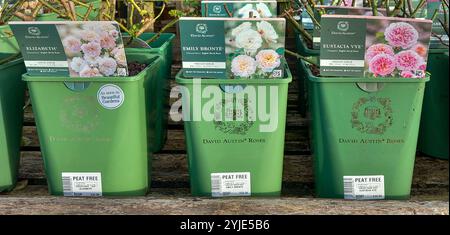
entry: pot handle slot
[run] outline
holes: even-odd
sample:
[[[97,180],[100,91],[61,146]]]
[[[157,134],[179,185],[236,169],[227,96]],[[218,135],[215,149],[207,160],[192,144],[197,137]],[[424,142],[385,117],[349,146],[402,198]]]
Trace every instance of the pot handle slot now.
[[[219,85],[221,89],[224,93],[239,93],[243,91],[244,91],[244,90],[246,86],[244,85],[228,85],[224,84],[226,85]]]
[[[77,92],[81,92],[85,90],[89,87],[91,83],[89,82],[64,82],[65,86],[70,90]]]
[[[381,91],[385,87],[385,83],[364,83],[360,82],[355,84],[362,90],[369,93],[372,93]]]

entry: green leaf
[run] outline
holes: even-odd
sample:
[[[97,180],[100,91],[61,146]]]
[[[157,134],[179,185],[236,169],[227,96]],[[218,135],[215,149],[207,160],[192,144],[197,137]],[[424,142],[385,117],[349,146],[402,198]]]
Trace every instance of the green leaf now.
[[[245,54],[245,52],[243,48],[239,48],[235,50],[235,53],[239,55],[241,55]]]
[[[384,32],[377,32],[375,35],[376,38],[379,39],[384,39],[385,37]]]
[[[285,48],[279,48],[277,49],[276,50],[277,54],[282,55],[286,54],[285,53]]]

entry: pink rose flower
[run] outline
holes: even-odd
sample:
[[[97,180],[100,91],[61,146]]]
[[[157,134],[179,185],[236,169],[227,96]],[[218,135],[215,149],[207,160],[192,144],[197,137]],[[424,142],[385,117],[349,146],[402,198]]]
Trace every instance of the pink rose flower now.
[[[369,71],[372,73],[376,76],[384,76],[391,75],[394,71],[396,67],[396,62],[394,57],[390,55],[384,54],[379,54],[372,58],[372,59],[369,64]]]
[[[386,54],[392,56],[394,56],[394,51],[392,47],[388,45],[379,43],[381,44],[376,44],[369,47],[366,51],[366,61],[371,61],[371,59],[377,55],[382,54]]]
[[[117,39],[119,36],[119,32],[116,30],[111,30],[110,32],[109,30],[109,35],[113,37],[115,39]]]
[[[427,63],[424,63],[420,65],[418,69],[420,70],[424,70],[424,72],[427,68]]]
[[[90,68],[89,66],[85,66],[81,72],[80,73],[80,77],[101,77],[100,71],[96,68]]]
[[[98,42],[99,38],[99,35],[94,31],[90,30],[86,30],[81,32],[80,33],[81,39],[88,42]]]
[[[402,71],[401,73],[401,77],[406,78],[414,78],[414,74],[410,71]]]
[[[418,55],[415,51],[409,50],[405,51],[403,51],[395,55],[396,65],[397,63],[397,68],[402,71],[413,71],[418,70],[420,66],[424,63],[424,59]]]
[[[413,46],[412,50],[413,50],[418,54],[423,57],[427,57],[428,52],[428,48],[422,44],[418,43],[420,44],[418,44],[414,46]]]
[[[99,43],[95,42],[89,42],[91,43],[81,45],[81,48],[84,54],[89,57],[98,57],[101,53],[102,48],[101,47]]]
[[[100,35],[100,39],[99,39],[101,47],[105,49],[112,49],[116,47],[116,43],[114,38],[108,33],[105,32]]]
[[[406,49],[410,48],[417,43],[419,35],[418,34],[417,30],[411,25],[407,23],[403,22],[396,22],[398,23],[393,23],[388,26],[385,31],[385,38],[391,46],[396,47],[400,47],[404,49]]]
[[[110,58],[101,58],[99,62],[99,71],[106,76],[110,76],[114,74],[117,68],[117,63],[114,59]]]
[[[67,36],[63,41],[63,45],[65,49],[72,53],[76,53],[80,52],[81,48],[81,41],[78,39],[72,36]]]

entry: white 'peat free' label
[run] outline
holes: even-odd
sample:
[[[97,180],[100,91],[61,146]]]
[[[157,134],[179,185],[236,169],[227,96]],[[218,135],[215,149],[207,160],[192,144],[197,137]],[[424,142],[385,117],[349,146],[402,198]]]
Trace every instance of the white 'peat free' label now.
[[[385,199],[385,194],[384,175],[375,175],[373,176],[343,176],[344,192],[344,199],[355,200],[370,200]]]
[[[217,197],[240,196],[251,196],[251,185],[250,172],[235,172],[231,173],[211,173],[211,191],[212,197]]]
[[[101,173],[97,172],[93,173],[82,173],[62,172],[62,180],[63,190],[64,196],[74,196],[79,197],[83,196],[90,197],[97,197],[102,196],[102,184]]]

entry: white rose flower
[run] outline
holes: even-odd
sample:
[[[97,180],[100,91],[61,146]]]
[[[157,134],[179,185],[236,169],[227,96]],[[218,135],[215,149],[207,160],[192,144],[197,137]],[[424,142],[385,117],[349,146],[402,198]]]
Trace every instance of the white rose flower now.
[[[268,49],[270,50],[261,50],[256,56],[256,60],[258,67],[259,68],[264,72],[271,72],[276,68],[280,66],[281,62],[280,56],[276,51],[272,50]]]
[[[240,33],[245,30],[250,29],[251,29],[252,24],[249,22],[245,22],[243,23],[237,27],[232,30],[231,34],[235,37]]]
[[[256,9],[257,11],[261,17],[262,18],[271,18],[273,16],[268,6],[264,3],[259,3],[256,5]]]
[[[249,10],[253,10],[253,5],[249,3],[245,5],[245,6],[238,10],[238,14],[241,15],[242,15],[246,12],[251,11]]]
[[[74,71],[78,73],[82,70],[83,70],[84,67],[88,65],[86,61],[82,58],[78,57],[74,57],[70,63],[70,68]]]
[[[93,57],[85,55],[84,58],[85,61],[89,66],[94,67],[98,67],[99,61],[102,58],[98,57]]]
[[[115,52],[114,57],[119,65],[125,66],[127,65],[126,58],[126,53],[125,55],[124,51],[121,51],[116,53]]]
[[[231,69],[231,71],[235,76],[247,78],[254,74],[256,71],[256,62],[252,57],[245,55],[239,55],[232,60]]]
[[[236,40],[236,47],[241,48],[243,48],[246,52],[251,54],[256,52],[262,45],[263,41],[260,34],[256,31],[252,29],[248,29],[244,31],[243,31],[237,35]]]
[[[266,42],[271,43],[277,43],[277,40],[279,37],[273,26],[269,23],[265,21],[260,21],[262,22],[257,22],[257,28],[259,32]]]
[[[241,17],[244,18],[261,18],[261,16],[259,12],[256,10],[252,9],[247,11],[246,11],[242,13]]]

